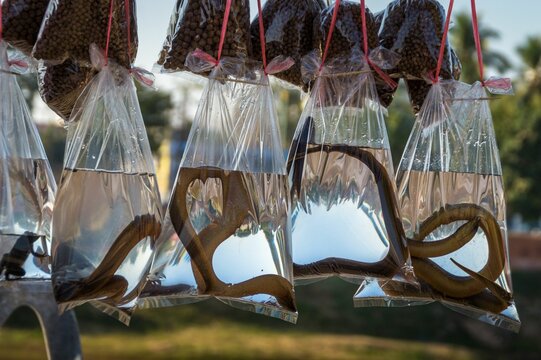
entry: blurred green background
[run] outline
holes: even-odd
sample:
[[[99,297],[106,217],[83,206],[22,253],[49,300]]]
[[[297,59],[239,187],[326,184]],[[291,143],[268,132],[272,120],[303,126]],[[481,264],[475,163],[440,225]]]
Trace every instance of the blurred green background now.
[[[77,309],[85,357],[89,359],[164,359],[175,358],[198,359],[218,358],[235,359],[464,359],[541,359],[541,250],[536,253],[515,251],[516,258],[512,258],[513,282],[518,309],[523,325],[519,334],[512,334],[454,313],[438,304],[407,308],[353,308],[352,297],[357,287],[336,279],[297,288],[300,317],[296,326],[258,315],[233,309],[219,302],[211,301],[179,307],[136,312],[129,329],[87,305]],[[495,127],[503,165],[510,228],[515,231],[528,232],[539,250],[541,242],[539,234],[541,209],[541,34],[526,36],[518,49],[508,49],[521,61],[512,63],[505,54],[493,51],[489,43],[500,34],[481,20],[481,35],[483,42],[485,61],[492,73],[513,73],[516,96],[501,97],[491,102]],[[158,166],[170,187],[179,158],[179,152],[189,130],[189,116],[179,123],[170,120],[185,112],[170,92],[139,89],[141,105]],[[41,359],[45,357],[44,346],[37,320],[29,309],[21,309],[14,314],[0,333],[0,359]],[[405,90],[402,85],[389,111],[388,127],[396,167],[414,121]],[[455,15],[451,38],[463,65],[463,82],[474,82],[477,77],[477,67],[469,13]],[[285,146],[289,144],[301,111],[302,99],[298,92],[276,87],[275,92]],[[66,133],[56,123],[39,126],[44,143],[56,174],[61,170]],[[36,94],[35,77],[22,77],[21,82],[28,100],[34,99]],[[174,90],[185,97],[193,89],[185,86]],[[534,261],[521,264],[521,257],[531,257]]]
[[[439,304],[405,308],[353,308],[352,296],[358,287],[335,278],[296,289],[300,317],[296,326],[276,319],[234,309],[217,301],[210,301],[178,307],[140,311],[133,317],[129,328],[87,305],[76,309],[81,332],[84,355],[89,359],[336,359],[538,359],[541,352],[541,290],[539,286],[540,272],[515,272],[513,278],[516,300],[523,324],[519,334],[513,334],[455,313]],[[0,330],[0,359],[41,359],[45,358],[44,345],[35,316],[29,309],[19,309],[8,322],[4,330]]]

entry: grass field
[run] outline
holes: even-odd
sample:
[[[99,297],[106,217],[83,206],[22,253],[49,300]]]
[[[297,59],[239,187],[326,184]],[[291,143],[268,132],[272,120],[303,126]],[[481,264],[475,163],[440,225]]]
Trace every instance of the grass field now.
[[[454,360],[475,358],[473,352],[463,348],[446,345],[392,340],[356,335],[293,333],[282,334],[278,332],[230,323],[191,326],[171,332],[160,331],[137,335],[121,333],[83,335],[82,340],[85,359],[207,359],[211,358],[228,359],[394,359],[426,359],[433,358]],[[1,359],[19,359],[24,360],[43,359],[45,349],[39,332],[26,330],[1,331],[0,346],[2,350]]]
[[[296,289],[300,316],[296,326],[274,319],[233,309],[215,300],[173,308],[147,310],[136,313],[129,328],[87,306],[77,309],[85,359],[278,359],[508,359],[541,359],[541,274],[525,273],[513,276],[519,312],[524,323],[520,335],[511,334],[457,314],[437,304],[420,307],[353,309],[351,297],[357,287],[336,279]],[[0,359],[43,359],[45,352],[37,321],[30,310],[20,310],[13,315],[4,329],[0,330]]]

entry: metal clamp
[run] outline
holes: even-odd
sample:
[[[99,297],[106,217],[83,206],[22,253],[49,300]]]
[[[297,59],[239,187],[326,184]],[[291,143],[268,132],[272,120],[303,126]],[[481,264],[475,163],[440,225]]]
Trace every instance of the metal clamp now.
[[[50,281],[40,280],[20,280],[16,281],[4,281],[0,283],[0,326],[2,326],[11,314],[20,307],[27,306],[32,309],[38,318],[44,337],[47,354],[49,360],[67,360],[82,359],[82,353],[78,326],[75,313],[71,310],[59,315],[58,307],[54,297]]]

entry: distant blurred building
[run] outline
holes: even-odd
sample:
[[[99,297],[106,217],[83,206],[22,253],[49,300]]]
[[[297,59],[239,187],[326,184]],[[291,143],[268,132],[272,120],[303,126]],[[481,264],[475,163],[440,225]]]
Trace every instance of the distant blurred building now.
[[[508,227],[511,231],[518,232],[523,232],[536,231],[541,230],[541,218],[536,222],[525,222],[523,218],[520,214],[514,214],[509,217],[507,223]]]
[[[169,195],[169,188],[170,184],[169,177],[171,157],[170,156],[170,140],[166,138],[162,143],[160,147],[159,154],[159,158],[155,158],[155,165],[158,183],[162,199],[162,201],[164,204],[168,203]]]
[[[518,270],[526,270],[530,271],[535,270],[541,270],[541,233],[525,232],[512,232],[509,236],[509,247],[511,268]]]

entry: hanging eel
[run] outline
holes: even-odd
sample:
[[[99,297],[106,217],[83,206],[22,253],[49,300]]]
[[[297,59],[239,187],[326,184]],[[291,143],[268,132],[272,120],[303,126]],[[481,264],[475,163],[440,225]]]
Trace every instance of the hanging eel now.
[[[373,174],[377,185],[385,224],[390,242],[390,249],[386,257],[377,262],[367,263],[338,258],[326,258],[313,263],[302,265],[294,264],[294,276],[307,276],[316,274],[345,274],[364,275],[389,278],[396,274],[405,262],[409,250],[415,275],[434,289],[448,297],[461,299],[481,294],[486,289],[499,300],[499,306],[490,308],[506,308],[511,300],[511,294],[495,283],[505,267],[505,257],[504,244],[498,222],[490,212],[475,204],[447,205],[420,224],[419,231],[410,239],[405,237],[403,227],[397,212],[397,207],[391,182],[384,168],[371,153],[359,147],[343,146],[318,145],[307,149],[292,160],[294,162],[313,152],[329,152],[337,151],[357,159],[367,166]],[[475,272],[451,259],[454,264],[469,275],[465,277],[453,275],[428,258],[447,255],[459,249],[473,239],[479,228],[483,230],[488,241],[488,261],[479,272]],[[453,234],[441,240],[428,242],[421,241],[440,226],[450,224],[457,221],[467,221]],[[291,191],[299,193],[300,183],[294,181]],[[483,303],[490,303],[485,293],[482,298],[475,300]],[[293,179],[297,178],[297,169],[293,169]],[[403,245],[407,241],[407,250]]]
[[[378,193],[382,209],[382,213],[390,244],[388,253],[381,261],[369,263],[339,258],[327,258],[308,264],[294,264],[294,275],[298,277],[314,275],[315,270],[318,274],[333,273],[359,275],[391,277],[395,274],[406,264],[408,257],[405,234],[401,224],[393,184],[384,167],[368,150],[359,147],[342,145],[320,145],[310,144],[315,145],[302,152],[298,152],[294,158],[290,159],[290,163],[297,162],[312,153],[324,152],[328,154],[338,152],[359,160],[371,171],[378,188]],[[293,181],[292,194],[300,194],[300,183]],[[302,172],[302,167],[293,169],[293,179],[297,178],[299,172]]]
[[[459,298],[447,296],[442,293],[437,291],[428,283],[420,281],[420,287],[402,282],[394,281],[380,281],[379,283],[386,296],[393,297],[398,299],[423,300],[427,298],[431,298],[443,301],[452,304],[461,306],[474,307],[494,314],[498,314],[510,305],[510,297],[508,294],[503,296],[499,295],[495,295],[492,291],[487,288],[483,289],[478,293],[472,296]]]
[[[457,205],[447,205],[436,212],[420,224],[418,232],[407,242],[409,247],[415,272],[418,278],[431,286],[435,290],[447,298],[464,299],[470,298],[471,302],[492,310],[495,314],[508,307],[512,300],[511,294],[496,283],[505,266],[505,257],[504,242],[498,222],[490,212],[476,204],[459,204]],[[488,250],[488,260],[482,269],[477,272],[471,270],[451,258],[452,263],[469,276],[458,276],[450,273],[428,258],[447,255],[459,249],[473,239],[479,228],[483,231],[487,240]],[[423,241],[428,235],[439,227],[450,224],[457,221],[468,221],[453,234],[447,238],[435,241]]]
[[[75,281],[58,282],[53,278],[55,299],[60,303],[76,301],[95,300],[100,300],[113,305],[129,302],[137,296],[133,291],[125,296],[128,286],[127,280],[122,276],[115,274],[133,248],[149,236],[153,241],[158,237],[161,231],[161,225],[154,215],[147,214],[140,216],[136,216],[132,222],[128,224],[116,239],[101,262],[88,277]],[[67,243],[63,243],[58,246],[54,259],[56,269],[66,263],[73,263],[77,265],[85,264],[90,266],[90,262],[82,257],[74,258],[74,251]]]
[[[406,263],[409,257],[404,230],[401,223],[395,194],[394,185],[385,168],[375,157],[372,153],[361,147],[342,145],[328,145],[311,143],[309,140],[314,132],[313,125],[313,120],[310,116],[305,122],[298,137],[294,141],[291,148],[295,156],[288,159],[287,167],[292,179],[291,195],[293,200],[301,195],[302,178],[304,170],[304,160],[309,154],[324,152],[328,154],[335,152],[343,154],[359,160],[371,171],[378,188],[378,194],[382,209],[382,213],[390,244],[388,254],[381,261],[369,263],[334,257],[322,259],[308,264],[294,264],[294,277],[305,277],[323,274],[346,274],[358,276],[372,276],[389,278],[398,273]]]
[[[292,182],[291,194],[293,199],[298,198],[301,192],[304,161],[308,154],[316,152],[338,152],[357,159],[363,163],[372,173],[376,182],[383,215],[390,242],[390,249],[388,255],[378,262],[368,263],[339,258],[326,258],[310,264],[300,265],[294,264],[294,276],[307,276],[317,274],[343,274],[366,275],[388,278],[397,273],[406,261],[409,249],[415,274],[420,279],[445,296],[457,299],[469,298],[480,306],[488,307],[497,313],[506,308],[511,300],[511,294],[495,283],[505,267],[505,257],[504,244],[498,222],[490,212],[475,204],[447,205],[432,215],[421,224],[417,233],[410,239],[406,238],[400,217],[392,183],[383,165],[369,152],[363,148],[344,145],[332,145],[316,144],[313,140],[313,118],[307,118],[299,135],[292,144],[292,151],[296,155],[288,160],[288,172],[291,176]],[[488,241],[488,261],[480,272],[475,272],[451,259],[456,266],[465,272],[468,276],[455,276],[428,259],[449,254],[459,249],[473,239],[479,228],[483,230]],[[450,224],[457,221],[466,221],[455,233],[441,240],[428,242],[423,241],[428,235],[440,226]]]
[[[483,289],[488,288],[495,294],[500,292],[496,288],[490,289],[504,269],[505,261],[505,255],[500,227],[496,220],[491,213],[479,206],[471,204],[460,204],[458,205],[447,205],[422,222],[416,235],[408,243],[415,272],[420,279],[428,283],[435,289],[448,296],[460,298],[468,297],[480,293]],[[473,239],[479,227],[485,234],[488,245],[488,260],[484,267],[478,272],[473,272],[453,260],[454,264],[470,276],[466,277],[451,275],[428,258],[447,255],[457,250]],[[467,221],[456,233],[445,239],[436,241],[418,241],[425,238],[440,226],[447,225],[460,220]]]
[[[221,281],[215,273],[212,263],[213,256],[218,246],[235,234],[245,221],[247,217],[254,213],[252,202],[250,195],[248,180],[242,172],[234,171],[225,171],[221,169],[204,167],[206,168],[182,168],[179,173],[176,187],[169,208],[173,226],[191,258],[192,266],[199,293],[203,295],[210,295],[218,297],[239,298],[259,294],[267,294],[275,297],[279,304],[290,311],[296,312],[296,308],[292,284],[282,276],[269,274],[258,276],[240,283],[230,284]],[[199,232],[196,231],[191,223],[186,201],[186,195],[191,184],[198,180],[205,183],[208,179],[220,179],[223,191],[223,210],[222,217],[216,220]]]

